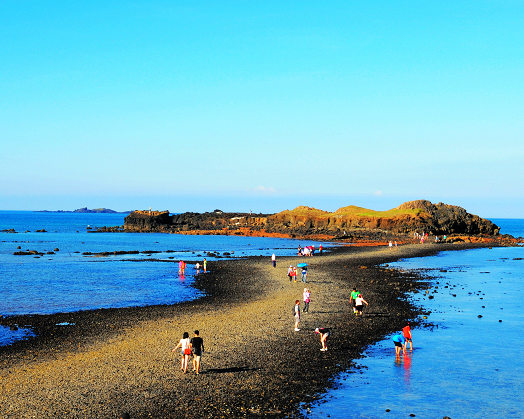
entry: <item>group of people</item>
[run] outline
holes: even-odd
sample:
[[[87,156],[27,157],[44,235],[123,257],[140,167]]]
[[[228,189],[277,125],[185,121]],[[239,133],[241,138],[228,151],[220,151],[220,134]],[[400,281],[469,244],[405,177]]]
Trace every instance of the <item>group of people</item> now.
[[[196,374],[200,374],[201,357],[204,350],[204,346],[203,339],[199,335],[199,331],[195,329],[194,333],[194,337],[190,339],[188,332],[184,332],[182,338],[179,342],[176,347],[172,349],[172,352],[176,352],[180,347],[181,353],[181,370],[185,373],[187,372],[189,357],[192,356],[193,358],[193,370]]]
[[[203,262],[203,266],[202,264],[201,266],[199,262],[196,263],[195,267],[197,275],[200,273],[200,269],[203,268],[205,274],[206,272],[207,274],[207,262],[206,258],[204,258]]]
[[[298,252],[297,255],[300,256],[314,256],[316,249],[314,245],[302,247],[299,244],[298,248]],[[319,254],[322,255],[323,248],[321,243],[319,249]]]
[[[361,293],[355,288],[353,288],[353,290],[350,294],[350,299],[349,301],[353,308],[353,313],[357,316],[362,316],[363,314],[363,306],[364,304],[369,305],[364,299]]]
[[[290,265],[287,272],[287,275],[289,279],[289,282],[297,282],[298,271],[297,267],[295,267],[292,265]],[[303,266],[302,268],[301,266],[301,282],[307,283],[307,266]]]
[[[301,316],[300,301],[296,299],[293,309],[293,315],[295,319],[295,331],[300,331],[299,327],[300,319],[301,321]],[[304,288],[303,294],[302,296],[304,304],[304,307],[302,311],[304,313],[309,313],[309,306],[310,302],[311,292],[308,288]]]
[[[395,347],[395,351],[396,357],[400,357],[401,349],[405,353],[408,342],[410,345],[410,350],[413,350],[412,335],[410,326],[409,321],[402,330],[402,334],[398,334],[394,335],[392,339],[394,343]]]

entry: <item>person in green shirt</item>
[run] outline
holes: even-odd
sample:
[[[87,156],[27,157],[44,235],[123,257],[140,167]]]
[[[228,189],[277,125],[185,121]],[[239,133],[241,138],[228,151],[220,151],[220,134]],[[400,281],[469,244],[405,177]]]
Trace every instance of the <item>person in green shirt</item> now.
[[[360,292],[355,289],[357,288],[353,288],[353,290],[350,295],[350,299],[349,301],[352,305],[354,314],[357,314],[356,305],[356,299],[360,293]]]

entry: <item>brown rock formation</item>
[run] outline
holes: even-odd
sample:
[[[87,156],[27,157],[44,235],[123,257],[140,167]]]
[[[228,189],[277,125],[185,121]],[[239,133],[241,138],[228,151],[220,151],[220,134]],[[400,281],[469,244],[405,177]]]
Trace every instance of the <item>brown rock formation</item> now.
[[[317,236],[336,238],[353,237],[370,240],[383,239],[386,234],[410,234],[414,232],[441,235],[484,235],[493,236],[499,234],[499,228],[490,221],[469,213],[461,207],[441,203],[435,204],[425,200],[419,200],[405,203],[394,209],[380,212],[354,206],[343,207],[333,213],[303,206],[271,215],[239,213],[227,213],[217,210],[205,213],[187,213],[170,215],[168,211],[135,211],[125,218],[124,231],[147,232],[203,232],[207,234],[278,235],[286,235],[290,237]]]

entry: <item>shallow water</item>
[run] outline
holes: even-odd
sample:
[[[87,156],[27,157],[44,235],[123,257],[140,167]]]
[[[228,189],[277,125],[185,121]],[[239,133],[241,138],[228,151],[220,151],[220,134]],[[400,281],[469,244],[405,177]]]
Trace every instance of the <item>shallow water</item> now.
[[[15,229],[17,233],[0,232],[0,315],[46,314],[103,308],[111,308],[175,303],[198,298],[203,294],[192,286],[197,273],[195,263],[202,263],[204,256],[208,261],[208,271],[212,271],[215,262],[221,258],[240,258],[248,256],[266,256],[270,264],[270,257],[274,252],[278,257],[295,255],[298,244],[312,244],[289,239],[227,236],[200,236],[154,233],[88,233],[86,227],[116,226],[124,224],[124,214],[35,213],[24,211],[0,211],[0,230]],[[21,336],[21,332],[14,333],[8,329],[0,328],[0,345],[7,344]],[[101,257],[83,254],[83,252],[139,251],[139,254],[112,255]],[[37,257],[31,255],[17,256],[12,253],[21,250],[36,250],[45,254]],[[178,260],[185,260],[187,264],[185,275],[178,275]],[[44,228],[47,233],[35,232]],[[329,243],[323,243],[323,247],[330,247]],[[209,256],[212,251],[218,256]]]
[[[336,381],[340,388],[328,392],[321,402],[307,413],[309,418],[384,418],[397,419],[415,416],[421,418],[484,418],[489,417],[524,418],[524,362],[521,354],[524,341],[524,280],[524,247],[444,252],[434,257],[408,259],[392,265],[400,269],[429,270],[431,276],[442,276],[434,281],[430,294],[414,294],[413,299],[431,311],[428,321],[434,324],[435,328],[420,328],[413,331],[414,350],[396,360],[393,343],[389,338],[368,349],[361,363],[364,368],[343,374]]]

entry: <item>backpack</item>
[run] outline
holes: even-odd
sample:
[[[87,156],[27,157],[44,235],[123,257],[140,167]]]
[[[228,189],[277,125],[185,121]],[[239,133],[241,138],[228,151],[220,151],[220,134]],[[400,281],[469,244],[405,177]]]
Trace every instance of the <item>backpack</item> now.
[[[295,307],[296,307],[294,304],[292,311],[293,316],[297,315],[296,314]]]

